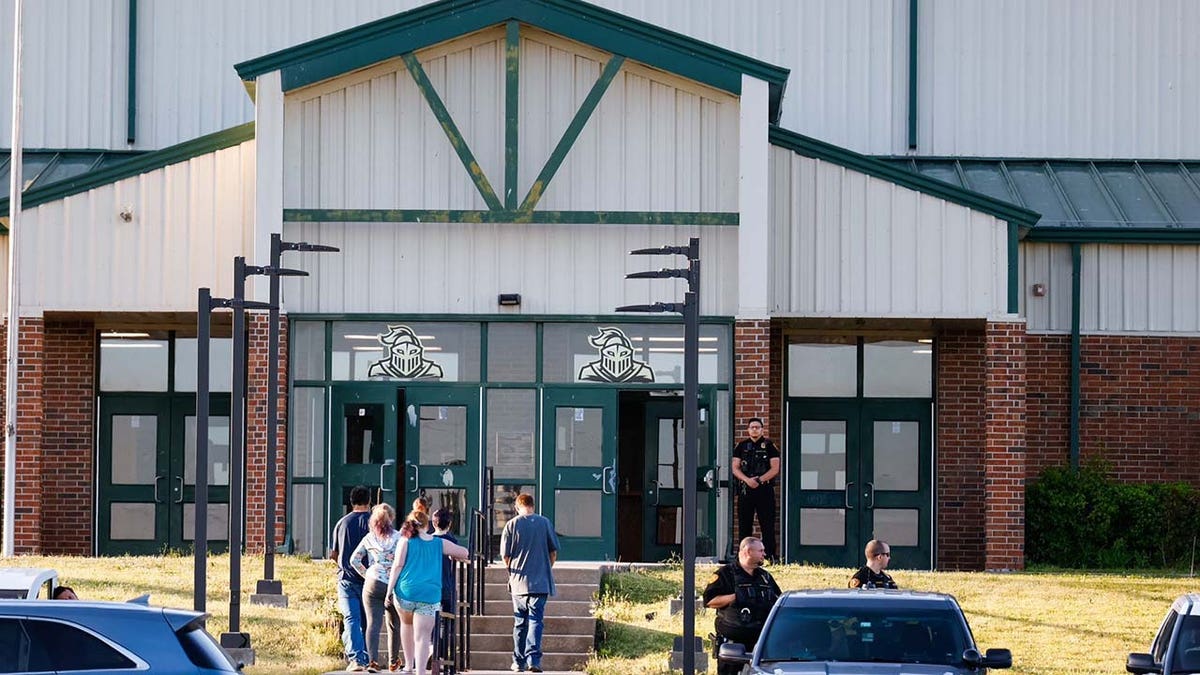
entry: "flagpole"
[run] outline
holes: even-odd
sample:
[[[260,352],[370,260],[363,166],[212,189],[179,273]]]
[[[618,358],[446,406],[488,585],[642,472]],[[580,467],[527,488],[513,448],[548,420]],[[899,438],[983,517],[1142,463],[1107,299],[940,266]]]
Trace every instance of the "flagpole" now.
[[[9,208],[8,237],[8,251],[7,346],[4,466],[3,525],[3,556],[14,556],[15,516],[15,482],[17,443],[18,337],[19,328],[18,307],[17,241],[16,237],[23,185],[23,161],[20,135],[21,113],[22,6],[24,0],[14,0],[13,74]]]

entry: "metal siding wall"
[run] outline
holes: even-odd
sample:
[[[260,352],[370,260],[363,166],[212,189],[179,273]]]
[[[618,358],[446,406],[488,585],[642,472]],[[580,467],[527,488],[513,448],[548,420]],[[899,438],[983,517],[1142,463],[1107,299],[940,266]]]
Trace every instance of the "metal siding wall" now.
[[[1122,245],[1097,244],[1082,246],[1083,273],[1082,277],[1081,330],[1086,333],[1148,333],[1193,335],[1200,334],[1200,246],[1183,246],[1127,244]],[[1069,256],[1066,262],[1069,275]]]
[[[231,294],[232,258],[251,248],[254,194],[254,140],[24,211],[20,246],[26,253],[21,269],[21,314],[61,311],[195,311],[195,288],[209,285],[218,296]],[[132,208],[133,221],[126,223],[118,215],[125,208]]]
[[[1007,225],[995,218],[822,161],[805,158],[781,148],[772,148],[772,228],[776,258],[773,297],[775,313],[802,316],[844,316],[987,317],[1006,313],[1007,253]]]
[[[311,271],[310,278],[284,280],[283,299],[286,311],[322,313],[438,313],[493,314],[501,311],[496,302],[497,293],[522,293],[521,314],[611,314],[618,305],[652,302],[682,297],[681,280],[624,280],[625,273],[654,267],[651,261],[630,258],[628,249],[686,242],[689,236],[700,236],[703,258],[702,313],[708,315],[736,315],[738,265],[735,227],[547,225],[537,224],[285,223],[284,238],[340,246],[341,254],[298,254],[294,266]]]
[[[292,93],[285,100],[285,208],[381,208],[482,209],[486,206],[408,70],[397,60],[342,79]],[[417,55],[496,193],[502,195],[504,172],[503,42],[492,39],[471,39],[450,48]]]
[[[1054,244],[1023,241],[1020,245],[1021,274],[1020,313],[1027,319],[1027,330],[1031,332],[1069,332],[1071,325],[1071,248],[1069,244]],[[1034,283],[1045,284],[1047,291],[1044,297],[1034,297],[1030,291]]]

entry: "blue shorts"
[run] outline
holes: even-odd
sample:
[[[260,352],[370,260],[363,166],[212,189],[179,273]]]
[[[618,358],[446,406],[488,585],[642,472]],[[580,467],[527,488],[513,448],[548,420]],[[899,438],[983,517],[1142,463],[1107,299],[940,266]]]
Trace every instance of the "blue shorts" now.
[[[441,606],[440,602],[434,603],[417,602],[403,599],[398,599],[399,606],[401,610],[415,614],[426,616],[437,616],[441,610]]]

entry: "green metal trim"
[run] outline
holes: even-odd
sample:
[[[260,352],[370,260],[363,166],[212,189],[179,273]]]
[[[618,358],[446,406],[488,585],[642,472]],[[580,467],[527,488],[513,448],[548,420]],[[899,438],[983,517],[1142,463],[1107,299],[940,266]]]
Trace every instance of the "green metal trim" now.
[[[1069,434],[1069,456],[1071,469],[1078,469],[1080,461],[1081,364],[1081,244],[1075,241],[1071,246],[1071,326],[1070,349],[1070,411]]]
[[[331,209],[283,209],[284,222],[378,222],[401,223],[527,223],[550,224],[678,225],[717,226],[738,226],[740,214],[733,212],[648,212],[626,211],[515,211],[440,210]]]
[[[520,33],[518,21],[511,20],[506,24],[505,57],[506,80],[505,91],[505,163],[504,208],[511,211],[517,208],[517,195],[519,175],[519,83],[520,61]]]
[[[743,74],[768,82],[770,89],[770,120],[779,120],[780,104],[790,71],[615,12],[575,0],[443,0],[418,8],[237,64],[235,68],[242,80],[249,81],[266,72],[281,70],[283,91],[289,91],[494,25],[516,20],[646,64],[739,95]]]
[[[494,211],[504,208],[466,142],[414,53],[408,52],[401,57],[426,101],[439,122],[447,137],[488,207]]]
[[[772,125],[769,132],[770,141],[773,145],[791,150],[801,155],[830,162],[914,190],[974,209],[1031,229],[1042,217],[1039,213],[995,198],[900,168],[877,159]]]
[[[1170,227],[1112,227],[1078,228],[1060,227],[1054,228],[1040,227],[1030,231],[1026,237],[1026,241],[1077,243],[1132,243],[1155,244],[1200,244],[1200,228]]]
[[[1007,231],[1007,310],[1010,315],[1019,313],[1020,290],[1019,271],[1019,248],[1020,228],[1017,223],[1009,221]]]
[[[516,314],[494,314],[404,313],[289,313],[288,318],[297,321],[321,321],[330,322],[353,321],[399,321],[422,322],[505,322],[578,323],[605,322],[628,323],[680,324],[682,320],[677,316],[649,316],[642,314],[563,314],[557,315],[535,314],[522,315]],[[701,324],[734,325],[736,317],[713,315],[700,317]],[[326,325],[328,340],[326,351],[330,351],[328,345],[332,343],[332,326]]]
[[[918,75],[918,38],[919,0],[909,0],[909,45],[908,64],[909,68],[908,87],[908,147],[913,150],[917,149]]]
[[[625,56],[613,55],[608,61],[544,166],[532,185],[519,210],[529,212],[533,210],[593,113],[613,80],[625,61]]]
[[[118,181],[219,150],[238,145],[255,137],[254,123],[250,122],[236,127],[204,136],[156,151],[138,155],[113,167],[83,174],[25,192],[22,201],[23,210],[77,194]],[[7,212],[9,199],[0,199],[0,212]]]
[[[129,0],[128,11],[127,100],[127,143],[131,144],[135,143],[136,121],[136,89],[137,43],[137,21],[138,5],[137,0]]]

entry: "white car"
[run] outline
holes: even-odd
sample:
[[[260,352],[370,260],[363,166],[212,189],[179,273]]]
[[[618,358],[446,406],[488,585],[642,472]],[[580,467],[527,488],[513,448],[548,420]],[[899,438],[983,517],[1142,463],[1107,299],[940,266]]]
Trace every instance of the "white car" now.
[[[58,584],[57,572],[53,569],[27,568],[0,568],[0,599],[51,599],[51,593]]]
[[[1129,653],[1125,667],[1128,672],[1138,674],[1159,673],[1163,675],[1176,675],[1200,672],[1200,594],[1193,593],[1183,595],[1175,599],[1151,644],[1149,653]]]

